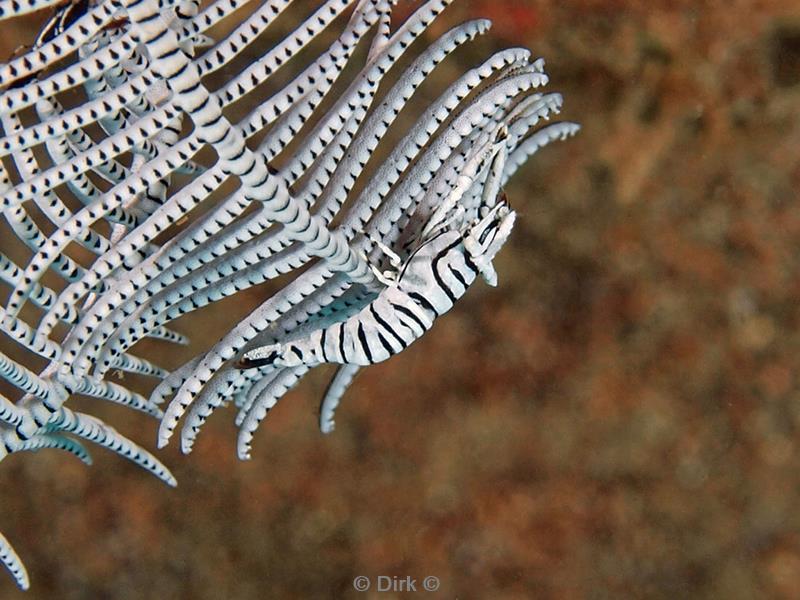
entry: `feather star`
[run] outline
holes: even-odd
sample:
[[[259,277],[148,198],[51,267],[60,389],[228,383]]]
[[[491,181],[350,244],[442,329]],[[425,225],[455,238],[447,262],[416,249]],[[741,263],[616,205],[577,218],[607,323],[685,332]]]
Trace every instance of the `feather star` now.
[[[253,434],[271,407],[313,367],[327,362],[339,365],[320,406],[320,429],[332,431],[334,411],[359,369],[397,354],[426,332],[479,276],[494,286],[498,280],[491,261],[510,235],[515,215],[503,191],[504,184],[533,153],[552,141],[575,135],[578,124],[546,121],[562,107],[561,95],[541,91],[548,81],[543,62],[521,48],[500,51],[457,78],[405,128],[397,118],[442,60],[490,28],[488,20],[468,21],[431,40],[428,28],[452,0],[426,0],[397,28],[391,26],[392,0],[327,0],[282,38],[242,67],[241,54],[264,46],[253,43],[293,6],[289,0],[217,0],[204,4],[185,0],[0,0],[0,21],[39,11],[50,13],[41,33],[0,67],[0,189],[6,231],[18,238],[28,252],[22,260],[0,254],[0,279],[9,289],[0,313],[0,328],[15,352],[0,352],[0,375],[18,392],[15,398],[0,397],[0,459],[13,452],[58,447],[91,464],[81,439],[109,448],[174,486],[176,480],[157,458],[97,418],[65,407],[70,395],[83,394],[128,406],[160,419],[159,448],[167,443],[181,420],[181,449],[190,451],[198,431],[214,409],[232,401],[238,410],[239,456],[247,459]],[[168,327],[173,319],[287,273],[293,278],[208,349],[171,373],[128,351],[145,336],[184,345],[189,341]],[[161,379],[149,399],[105,378],[113,368]],[[0,534],[0,559],[23,590],[29,586],[25,568],[6,538]],[[46,359],[47,366],[37,373],[15,357],[19,349]],[[399,129],[398,143],[381,151],[381,141]],[[225,35],[219,24],[235,13],[234,28]]]

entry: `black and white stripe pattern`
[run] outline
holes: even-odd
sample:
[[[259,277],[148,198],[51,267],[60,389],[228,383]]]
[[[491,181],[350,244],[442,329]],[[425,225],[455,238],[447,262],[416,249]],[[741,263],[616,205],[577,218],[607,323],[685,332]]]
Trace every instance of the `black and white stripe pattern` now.
[[[405,349],[430,329],[437,318],[449,311],[477,277],[491,261],[510,233],[515,214],[509,210],[505,202],[500,202],[481,221],[465,233],[451,230],[442,232],[415,250],[400,272],[396,284],[390,285],[365,307],[349,318],[313,332],[302,338],[251,350],[244,354],[241,363],[242,368],[271,366],[280,367],[312,366],[324,363],[333,363],[365,366],[384,361]]]

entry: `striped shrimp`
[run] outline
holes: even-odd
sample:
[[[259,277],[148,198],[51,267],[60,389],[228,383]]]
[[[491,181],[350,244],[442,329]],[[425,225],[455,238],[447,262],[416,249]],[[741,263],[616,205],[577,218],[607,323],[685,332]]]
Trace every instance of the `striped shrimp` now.
[[[242,369],[267,366],[284,367],[311,366],[323,363],[334,363],[364,366],[381,362],[405,349],[431,328],[436,318],[450,310],[479,274],[491,285],[497,284],[492,261],[509,236],[516,216],[503,195],[483,218],[475,221],[464,231],[445,229],[435,234],[412,253],[395,277],[390,277],[388,272],[381,274],[387,285],[373,301],[347,319],[313,331],[299,339],[259,347],[246,352],[239,363]]]

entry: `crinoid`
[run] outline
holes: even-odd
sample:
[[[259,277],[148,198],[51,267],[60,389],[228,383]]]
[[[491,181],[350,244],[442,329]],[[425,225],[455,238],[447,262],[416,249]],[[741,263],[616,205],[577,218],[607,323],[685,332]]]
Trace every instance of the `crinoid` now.
[[[289,0],[218,0],[211,2],[157,0],[0,0],[0,20],[49,8],[51,17],[33,43],[0,66],[1,174],[4,226],[22,242],[13,254],[0,256],[0,277],[9,288],[0,318],[6,340],[0,359],[0,373],[14,393],[0,399],[1,454],[58,447],[90,462],[80,439],[92,441],[125,456],[174,486],[172,474],[153,456],[95,417],[66,408],[71,394],[82,394],[120,403],[162,419],[158,439],[163,447],[186,412],[180,440],[188,453],[201,425],[214,409],[230,399],[238,407],[239,455],[246,458],[253,433],[269,409],[316,364],[340,363],[321,407],[321,429],[332,430],[334,409],[359,367],[389,358],[423,334],[460,297],[478,274],[494,285],[492,259],[509,235],[515,217],[501,191],[505,182],[539,147],[577,132],[575,123],[540,124],[560,109],[561,95],[539,91],[548,82],[543,63],[521,48],[498,52],[456,79],[393,138],[400,113],[441,62],[461,46],[490,29],[488,20],[469,21],[425,42],[427,29],[450,1],[424,1],[400,26],[391,27],[391,0],[326,0],[284,33],[293,5]],[[187,343],[167,326],[178,317],[282,274],[289,282],[199,356],[170,373],[128,351],[145,336]],[[104,378],[112,368],[162,378],[149,399]],[[0,537],[0,557],[23,589],[29,584],[25,570],[5,538]],[[158,406],[172,396],[164,414]]]

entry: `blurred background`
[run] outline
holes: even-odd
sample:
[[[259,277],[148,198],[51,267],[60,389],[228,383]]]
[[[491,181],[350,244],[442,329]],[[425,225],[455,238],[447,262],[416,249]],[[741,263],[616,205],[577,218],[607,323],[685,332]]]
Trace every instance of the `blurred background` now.
[[[4,574],[0,579],[1,598],[403,598],[404,594],[354,592],[353,577],[439,577],[440,591],[419,596],[449,598],[800,598],[800,251],[800,5],[794,0],[677,1],[673,0],[459,0],[431,31],[441,33],[463,18],[493,18],[493,32],[460,54],[449,76],[476,64],[497,48],[521,45],[546,58],[551,88],[565,94],[563,117],[583,124],[579,137],[545,148],[516,176],[506,193],[519,215],[512,239],[498,258],[499,288],[478,284],[428,335],[400,356],[362,372],[337,413],[337,431],[326,437],[317,431],[316,410],[330,371],[315,373],[276,406],[257,434],[251,462],[237,461],[232,411],[223,411],[206,425],[191,456],[181,456],[174,442],[159,454],[180,481],[175,491],[116,456],[95,448],[90,470],[63,452],[12,455],[0,467],[0,528],[20,553],[32,576],[32,590],[23,595]],[[263,296],[257,290],[176,324],[198,344],[189,350],[153,342],[140,353],[172,368],[215,340]],[[72,405],[102,417],[133,439],[153,449],[157,423],[130,411],[78,399]],[[32,34],[15,28],[3,42],[12,49]],[[402,17],[416,6],[403,0],[397,10]]]

